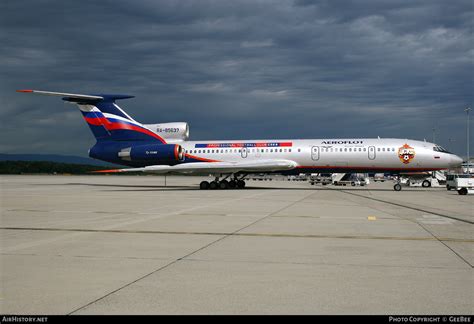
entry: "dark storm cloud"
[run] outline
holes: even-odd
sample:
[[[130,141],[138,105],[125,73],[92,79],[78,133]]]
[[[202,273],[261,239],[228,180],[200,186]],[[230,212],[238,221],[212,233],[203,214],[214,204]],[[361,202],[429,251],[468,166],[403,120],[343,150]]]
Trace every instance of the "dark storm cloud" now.
[[[472,23],[474,19],[472,1],[455,1],[294,1],[89,1],[26,0],[0,2],[0,90],[2,130],[1,152],[39,152],[84,154],[94,141],[78,112],[58,99],[15,93],[16,88],[35,88],[47,90],[92,93],[105,92],[134,94],[137,98],[118,103],[137,119],[144,122],[189,121],[192,139],[364,137],[404,137],[431,140],[433,127],[439,142],[460,153],[465,149],[465,119],[463,108],[473,103],[473,50]]]

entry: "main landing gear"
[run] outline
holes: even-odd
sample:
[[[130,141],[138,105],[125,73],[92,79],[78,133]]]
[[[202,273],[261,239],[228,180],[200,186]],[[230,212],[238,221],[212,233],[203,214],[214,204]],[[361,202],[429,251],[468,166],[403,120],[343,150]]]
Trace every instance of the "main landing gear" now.
[[[233,179],[229,180],[231,181],[225,180],[230,177],[228,176],[222,180],[219,180],[219,176],[218,178],[217,176],[215,180],[210,182],[206,181],[202,181],[200,184],[200,189],[203,190],[212,189],[210,190],[223,189],[241,189],[245,188],[246,184],[244,180],[243,179],[245,176],[239,179],[235,176]]]

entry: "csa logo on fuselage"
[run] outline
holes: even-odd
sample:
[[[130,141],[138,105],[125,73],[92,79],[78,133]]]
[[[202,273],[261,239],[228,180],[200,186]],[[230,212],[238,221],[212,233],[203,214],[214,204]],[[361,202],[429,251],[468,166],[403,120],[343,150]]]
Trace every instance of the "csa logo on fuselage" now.
[[[402,163],[407,164],[411,162],[414,158],[415,156],[415,152],[414,148],[409,146],[408,144],[404,144],[403,146],[398,149],[398,156]]]

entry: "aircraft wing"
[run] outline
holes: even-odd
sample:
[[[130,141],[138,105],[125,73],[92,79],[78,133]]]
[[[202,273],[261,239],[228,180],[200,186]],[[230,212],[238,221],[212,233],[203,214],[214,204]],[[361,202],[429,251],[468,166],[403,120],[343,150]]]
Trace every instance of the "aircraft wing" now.
[[[203,162],[185,163],[172,166],[166,165],[155,165],[138,168],[131,168],[94,171],[100,173],[133,172],[145,172],[161,174],[168,174],[172,173],[183,174],[199,174],[236,173],[241,172],[246,173],[265,172],[282,171],[294,169],[297,165],[296,162],[289,160],[258,160],[260,161],[230,162]]]

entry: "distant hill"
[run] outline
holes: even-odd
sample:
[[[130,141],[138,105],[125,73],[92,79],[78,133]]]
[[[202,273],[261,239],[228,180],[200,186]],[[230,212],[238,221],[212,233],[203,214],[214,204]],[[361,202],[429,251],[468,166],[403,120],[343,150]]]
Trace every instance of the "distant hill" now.
[[[86,165],[103,166],[109,166],[107,167],[115,166],[116,168],[117,165],[89,158],[74,156],[63,155],[45,154],[4,154],[0,153],[0,161],[45,161],[61,163],[76,164]]]

